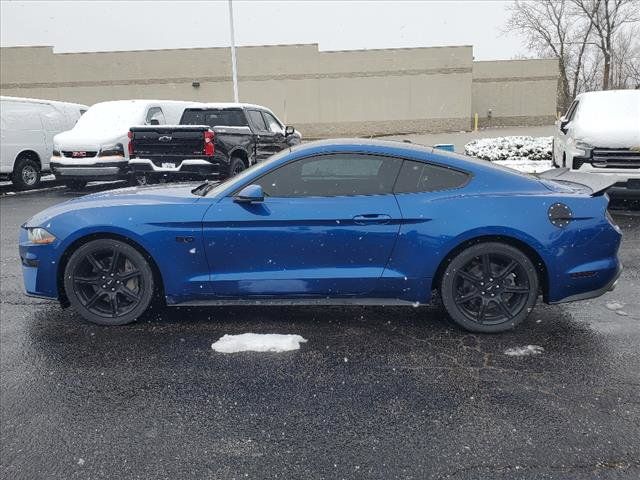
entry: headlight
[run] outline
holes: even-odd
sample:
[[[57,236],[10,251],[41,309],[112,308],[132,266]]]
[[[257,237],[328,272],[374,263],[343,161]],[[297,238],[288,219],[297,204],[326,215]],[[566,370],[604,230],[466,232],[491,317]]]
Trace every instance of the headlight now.
[[[122,143],[117,143],[110,145],[106,145],[102,147],[98,156],[124,156],[124,149]]]
[[[593,149],[593,146],[585,142],[580,141],[576,141],[575,146],[576,148],[581,150],[586,154],[591,150]]]
[[[56,239],[56,237],[43,228],[39,227],[27,228],[28,239],[30,243],[37,244],[49,244],[53,243]]]

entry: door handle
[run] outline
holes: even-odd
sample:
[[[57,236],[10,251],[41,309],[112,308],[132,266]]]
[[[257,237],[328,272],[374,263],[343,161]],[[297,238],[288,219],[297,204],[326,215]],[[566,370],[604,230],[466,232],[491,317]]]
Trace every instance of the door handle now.
[[[388,223],[391,219],[391,215],[381,214],[364,214],[358,215],[353,217],[354,222],[359,225],[372,224],[384,224]]]

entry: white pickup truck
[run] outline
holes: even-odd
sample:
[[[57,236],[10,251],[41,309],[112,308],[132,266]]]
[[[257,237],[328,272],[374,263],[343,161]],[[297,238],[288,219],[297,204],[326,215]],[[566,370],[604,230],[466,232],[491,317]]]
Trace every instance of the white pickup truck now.
[[[553,142],[553,162],[555,166],[582,173],[602,175],[615,178],[618,182],[608,191],[616,195],[640,198],[640,90],[612,90],[583,93],[577,96],[564,116],[559,119]]]

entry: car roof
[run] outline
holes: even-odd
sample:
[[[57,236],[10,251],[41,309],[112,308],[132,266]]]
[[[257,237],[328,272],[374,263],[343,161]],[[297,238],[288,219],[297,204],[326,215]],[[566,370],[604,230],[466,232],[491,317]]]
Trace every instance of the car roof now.
[[[493,163],[489,161],[475,158],[423,145],[403,141],[357,138],[344,138],[340,139],[330,139],[307,142],[292,148],[291,153],[298,157],[315,154],[347,152],[355,152],[375,154],[396,156],[432,162],[451,167],[469,171],[501,171],[524,177],[531,178],[531,176]]]
[[[205,108],[218,109],[241,108],[252,108],[264,110],[271,112],[269,108],[259,105],[246,103],[222,102],[195,102],[191,105],[187,106],[187,108]]]

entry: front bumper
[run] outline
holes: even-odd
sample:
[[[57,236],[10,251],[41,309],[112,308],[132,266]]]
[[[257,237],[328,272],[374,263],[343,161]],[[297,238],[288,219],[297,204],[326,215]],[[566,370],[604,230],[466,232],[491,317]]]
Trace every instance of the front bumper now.
[[[75,179],[90,180],[94,179],[99,180],[112,180],[126,178],[130,172],[127,159],[123,157],[117,157],[99,157],[88,159],[74,159],[62,157],[51,157],[50,166],[52,172],[58,179],[67,180]]]
[[[37,245],[29,243],[25,229],[21,227],[19,242],[19,251],[22,268],[24,287],[27,295],[41,298],[58,299],[58,290],[57,283],[58,277],[57,272],[58,264],[55,247],[55,243],[50,245]]]

